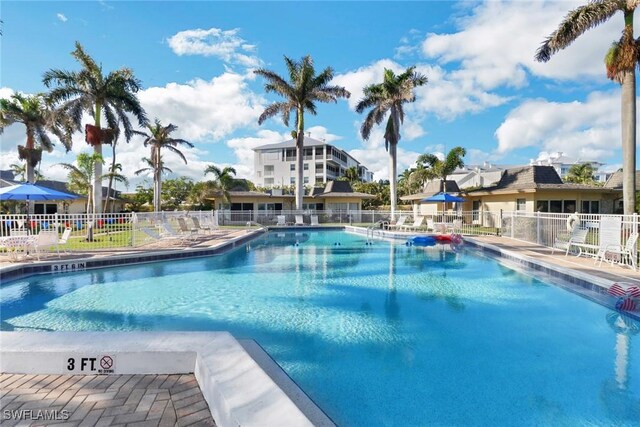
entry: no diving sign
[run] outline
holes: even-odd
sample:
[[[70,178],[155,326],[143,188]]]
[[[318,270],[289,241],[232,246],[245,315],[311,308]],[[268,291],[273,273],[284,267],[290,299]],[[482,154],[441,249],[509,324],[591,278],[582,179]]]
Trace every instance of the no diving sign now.
[[[115,355],[103,355],[105,354],[97,356],[69,356],[65,357],[65,371],[69,373],[94,374],[113,374],[116,372],[115,363]]]

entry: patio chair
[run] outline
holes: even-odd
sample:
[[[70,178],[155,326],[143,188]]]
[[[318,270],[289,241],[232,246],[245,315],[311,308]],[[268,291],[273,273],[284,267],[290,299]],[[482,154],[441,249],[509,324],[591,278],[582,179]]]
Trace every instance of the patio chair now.
[[[44,250],[55,248],[59,258],[60,256],[58,243],[59,239],[57,231],[41,230],[38,234],[35,243],[35,253],[38,260],[40,260],[40,253]]]
[[[62,248],[65,253],[68,253],[68,248],[66,245],[69,239],[72,232],[72,228],[68,227],[66,227],[63,233],[61,238],[58,241],[58,246],[62,245]]]
[[[405,215],[399,215],[399,216],[395,224],[389,224],[388,227],[389,230],[396,229],[400,229],[404,226],[406,221],[408,217]]]
[[[164,228],[164,232],[159,235],[163,238],[173,238],[180,239],[181,243],[185,244],[190,241],[192,242],[198,237],[194,234],[189,232],[185,233],[181,233],[176,231],[171,224],[167,222],[163,222],[162,227]]]
[[[178,217],[177,220],[180,232],[184,234],[197,235],[199,234],[199,228],[189,227],[187,224],[185,219]]]
[[[600,259],[599,267],[601,265],[607,254],[612,254],[620,256],[620,263],[623,263],[627,259],[629,260],[634,271],[637,271],[637,267],[635,257],[635,251],[634,251],[638,238],[638,233],[632,233],[627,240],[626,244],[624,246],[620,245],[608,245],[599,250],[596,259]],[[614,262],[612,258],[611,262],[612,266]]]
[[[462,228],[462,220],[460,219],[456,219],[450,224],[452,225],[448,225],[447,224],[446,231],[453,233],[460,233]]]
[[[10,232],[10,236],[28,236],[30,233],[28,229],[11,229]]]
[[[276,226],[286,226],[286,216],[284,215],[277,215],[277,221]]]
[[[304,226],[305,224],[304,222],[303,215],[295,215],[295,225],[298,226]]]
[[[414,221],[415,222],[411,225],[404,225],[403,228],[406,231],[416,230],[422,227],[423,222],[424,220],[424,216],[417,216]]]
[[[560,249],[565,251],[565,255],[566,257],[574,245],[579,251],[578,256],[582,253],[582,249],[585,248],[585,249],[589,246],[590,249],[597,249],[596,245],[587,245],[586,240],[589,230],[589,229],[581,227],[574,227],[570,235],[556,238],[552,247],[552,255],[556,249]]]
[[[145,234],[150,237],[155,241],[168,240],[174,239],[175,240],[179,240],[182,244],[183,240],[181,236],[175,236],[164,233],[162,234],[159,233],[154,229],[147,227],[141,227],[140,230]]]
[[[200,230],[209,233],[213,232],[212,231],[211,227],[206,225],[202,225],[197,217],[191,217],[191,219],[194,225],[194,227],[196,230]]]
[[[435,224],[433,218],[427,218],[427,231],[432,230],[430,231],[435,231]]]
[[[313,226],[318,226],[320,225],[318,219],[318,215],[311,215],[310,218],[310,225]]]

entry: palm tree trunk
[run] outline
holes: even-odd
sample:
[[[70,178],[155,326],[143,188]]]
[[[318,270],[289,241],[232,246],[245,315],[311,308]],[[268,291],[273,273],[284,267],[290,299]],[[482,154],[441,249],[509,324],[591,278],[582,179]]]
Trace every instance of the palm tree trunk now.
[[[102,188],[101,179],[103,174],[101,161],[97,161],[94,163],[93,192],[93,212],[98,213],[102,212]],[[96,102],[95,119],[95,125],[98,129],[98,134],[100,134],[101,108],[101,104]],[[99,143],[94,145],[94,153],[100,155],[102,158],[102,144],[100,140]]]
[[[396,186],[397,178],[397,144],[391,143],[389,145],[389,171],[390,191],[391,213],[391,220],[395,219],[395,212],[397,208],[397,190]]]
[[[113,182],[113,175],[109,175],[109,181],[107,195],[103,212],[106,213],[108,210],[110,202],[110,198]],[[112,159],[110,171],[112,174],[114,171],[116,159],[116,142],[114,139],[112,146]]]
[[[161,176],[160,151],[159,147],[155,150],[154,167],[154,211],[158,212],[161,211],[161,187],[162,189],[161,180]]]
[[[635,176],[636,162],[636,91],[635,70],[628,71],[623,79],[621,92],[622,126],[623,179],[623,210],[625,215],[633,214],[635,210],[636,188]]]
[[[298,107],[298,113],[296,143],[296,209],[301,210],[303,206],[304,189],[303,172],[303,156],[304,134],[304,122],[303,111],[301,107]]]

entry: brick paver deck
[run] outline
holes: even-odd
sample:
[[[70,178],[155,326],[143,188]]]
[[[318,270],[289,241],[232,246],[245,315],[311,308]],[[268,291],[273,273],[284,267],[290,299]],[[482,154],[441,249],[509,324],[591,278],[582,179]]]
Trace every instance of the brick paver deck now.
[[[40,375],[0,374],[0,425],[5,426],[93,426],[216,426],[194,375]]]

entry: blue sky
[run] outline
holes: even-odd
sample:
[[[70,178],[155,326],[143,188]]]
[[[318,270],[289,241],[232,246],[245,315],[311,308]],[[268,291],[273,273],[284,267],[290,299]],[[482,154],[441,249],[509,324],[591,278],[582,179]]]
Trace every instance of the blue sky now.
[[[573,1],[405,2],[29,2],[3,1],[1,13],[4,22],[1,55],[0,96],[6,97],[13,91],[33,93],[45,90],[41,82],[42,73],[50,68],[78,69],[70,54],[77,39],[107,71],[124,66],[132,68],[145,87],[139,96],[150,117],[179,126],[176,135],[192,141],[197,147],[187,152],[188,166],[167,152],[164,159],[176,174],[200,179],[207,163],[235,166],[240,176],[252,178],[252,147],[283,140],[290,131],[276,118],[258,127],[257,118],[266,105],[278,98],[263,93],[263,81],[252,73],[254,67],[264,67],[284,74],[283,54],[296,59],[310,53],[318,69],[332,66],[336,82],[352,92],[351,100],[320,106],[317,116],[307,116],[305,124],[314,137],[323,138],[350,152],[376,174],[376,178],[387,178],[388,163],[380,128],[365,142],[357,134],[362,118],[353,111],[365,85],[380,81],[385,67],[400,71],[413,64],[430,79],[428,84],[417,91],[417,101],[408,108],[399,151],[399,171],[410,166],[421,152],[439,153],[458,145],[468,148],[467,163],[523,164],[548,152],[562,151],[575,158],[602,161],[612,170],[621,164],[619,86],[606,79],[603,58],[610,43],[618,38],[624,21],[621,15],[586,35],[544,65],[533,61],[535,50],[569,10],[582,3]],[[60,179],[66,174],[56,163],[73,161],[76,154],[89,149],[77,133],[73,152],[66,155],[61,147],[44,157],[42,169],[46,177]],[[139,139],[119,145],[118,158],[128,176],[142,166],[141,157],[149,155]],[[17,161],[15,145],[24,142],[24,129],[18,125],[5,129],[1,148],[1,168]]]

